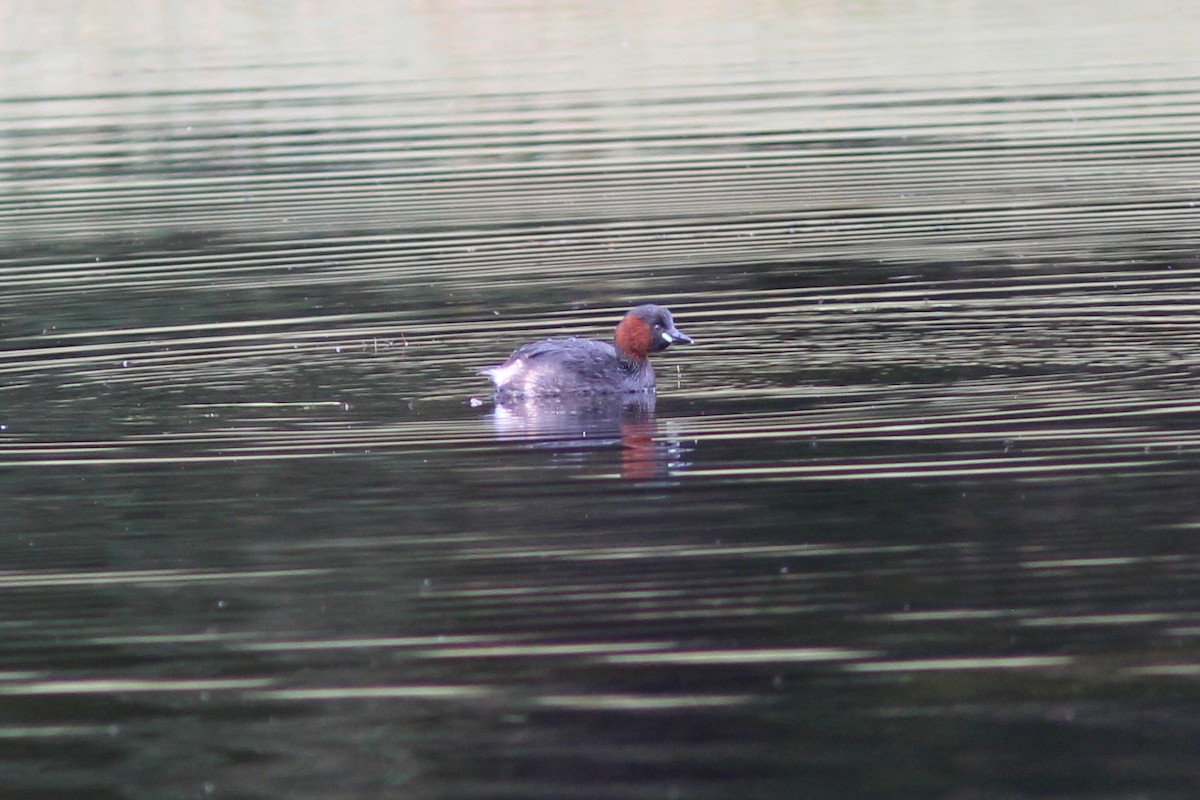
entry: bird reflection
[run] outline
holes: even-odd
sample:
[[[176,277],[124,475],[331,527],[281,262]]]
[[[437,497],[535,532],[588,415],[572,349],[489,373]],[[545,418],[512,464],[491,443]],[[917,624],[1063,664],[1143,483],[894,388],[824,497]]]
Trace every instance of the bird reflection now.
[[[659,437],[655,410],[656,398],[652,392],[620,395],[536,397],[497,399],[492,415],[492,421],[498,439],[521,442],[532,448],[553,451],[563,464],[584,465],[605,460],[603,455],[619,448],[621,478],[636,480],[663,478],[680,465],[678,459],[681,449],[677,443]]]

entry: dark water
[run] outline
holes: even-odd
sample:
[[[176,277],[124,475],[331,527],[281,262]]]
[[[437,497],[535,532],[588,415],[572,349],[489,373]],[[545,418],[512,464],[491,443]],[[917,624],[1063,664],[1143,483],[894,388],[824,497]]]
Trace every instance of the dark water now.
[[[1200,17],[1189,3],[923,3],[914,8],[849,2],[804,5],[695,4],[630,6],[212,4],[50,7],[16,4],[0,12],[0,339],[0,780],[5,798],[451,798],[1192,798],[1200,785],[1200,337],[1199,333],[1200,85],[1193,48]],[[559,333],[606,336],[626,307],[662,301],[697,343],[658,359],[660,394],[651,406],[494,408],[476,372],[532,338]]]

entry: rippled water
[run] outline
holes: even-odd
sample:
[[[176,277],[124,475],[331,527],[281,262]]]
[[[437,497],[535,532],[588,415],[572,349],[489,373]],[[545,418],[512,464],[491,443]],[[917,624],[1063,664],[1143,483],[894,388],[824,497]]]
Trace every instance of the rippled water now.
[[[631,6],[196,4],[141,3],[118,15],[102,6],[13,6],[0,12],[0,282],[0,558],[0,783],[5,797],[895,798],[1192,797],[1199,782],[1200,626],[1197,188],[1200,184],[1200,85],[1193,48],[1200,15],[1189,3],[980,3]],[[667,304],[696,343],[661,355],[654,403],[494,407],[477,372],[533,337],[608,334],[627,306],[649,299]]]

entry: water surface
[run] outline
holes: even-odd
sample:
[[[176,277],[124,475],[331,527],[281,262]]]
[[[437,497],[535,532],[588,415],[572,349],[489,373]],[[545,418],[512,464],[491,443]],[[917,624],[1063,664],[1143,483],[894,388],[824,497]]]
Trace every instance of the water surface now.
[[[1200,402],[1196,402],[1200,82],[1193,67],[1197,13],[1190,5],[925,3],[913,9],[847,2],[803,8],[711,4],[644,7],[358,4],[355,12],[281,3],[171,7],[145,2],[119,19],[100,7],[8,9],[0,32],[0,243],[0,483],[7,512],[0,521],[0,779],[8,797],[855,797],[1192,797],[1197,781]],[[658,358],[659,395],[651,405],[496,409],[476,371],[541,335],[607,336],[626,307],[649,299],[669,305],[695,343]]]

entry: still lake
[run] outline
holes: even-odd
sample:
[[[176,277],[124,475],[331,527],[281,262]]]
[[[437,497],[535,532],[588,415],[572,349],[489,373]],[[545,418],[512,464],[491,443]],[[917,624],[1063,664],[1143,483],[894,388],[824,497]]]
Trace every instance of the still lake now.
[[[1195,55],[1200,9],[1191,3],[1036,2],[536,4],[135,3],[9,4],[0,14],[0,793],[7,798],[1193,798],[1200,786],[1200,85]],[[608,336],[626,308],[645,300],[666,304],[695,343],[658,356],[659,396],[648,408],[495,408],[478,370],[545,335]]]

